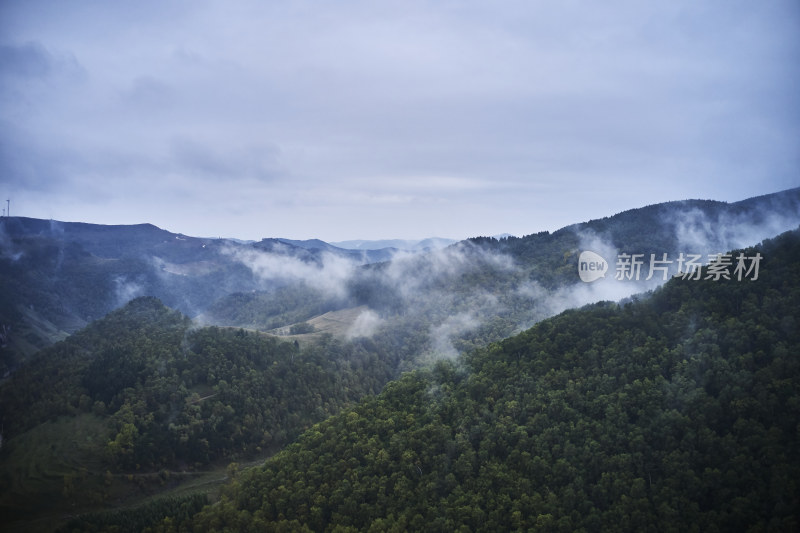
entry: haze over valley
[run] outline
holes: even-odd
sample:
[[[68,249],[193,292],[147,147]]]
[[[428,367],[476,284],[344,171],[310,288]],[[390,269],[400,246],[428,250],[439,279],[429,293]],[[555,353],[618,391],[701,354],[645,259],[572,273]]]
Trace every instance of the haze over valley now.
[[[692,200],[651,205],[599,219],[521,237],[477,237],[442,247],[409,251],[396,248],[344,249],[318,240],[297,242],[269,237],[256,242],[202,238],[170,233],[151,225],[109,226],[5,216],[0,226],[3,297],[1,302],[4,452],[4,514],[23,525],[41,512],[54,523],[63,506],[77,505],[86,510],[136,503],[145,495],[195,486],[197,498],[216,487],[203,476],[224,464],[257,461],[286,446],[312,424],[380,392],[386,384],[410,371],[448,365],[464,373],[465,358],[566,310],[608,300],[648,305],[649,296],[669,279],[685,275],[674,261],[657,276],[621,276],[618,259],[626,254],[663,258],[695,253],[709,269],[717,253],[750,247],[800,225],[800,188],[730,203]],[[607,276],[588,283],[580,279],[579,255],[588,249],[609,261]],[[89,440],[66,441],[67,448],[40,449],[50,438],[80,429]],[[700,334],[697,323],[683,333],[689,336]],[[754,281],[773,279],[766,269]],[[125,479],[125,471],[145,476]]]
[[[142,0],[135,2],[30,0],[0,2],[0,530],[12,532],[450,532],[555,531],[717,532],[800,531],[800,126],[800,5],[797,0],[741,1],[376,1]]]

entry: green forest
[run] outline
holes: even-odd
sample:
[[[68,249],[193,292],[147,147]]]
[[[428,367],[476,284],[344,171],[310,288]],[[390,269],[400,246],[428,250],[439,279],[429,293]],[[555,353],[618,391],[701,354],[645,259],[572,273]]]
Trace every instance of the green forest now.
[[[145,531],[795,531],[800,525],[800,362],[797,357],[800,340],[797,312],[800,307],[800,232],[795,230],[747,251],[764,257],[758,282],[672,280],[659,290],[624,303],[601,303],[560,314],[521,334],[453,360],[442,360],[426,369],[406,373],[379,393],[305,431],[296,441],[258,467],[236,473],[218,499],[193,516],[155,518]],[[99,531],[99,525],[89,517],[70,523],[63,531]]]
[[[561,296],[586,287],[575,275],[578,252],[592,234],[621,251],[679,251],[682,242],[668,223],[649,233],[640,230],[688,209],[710,219],[741,215],[763,223],[767,205],[796,202],[800,188],[780,197],[767,196],[734,203],[695,201],[658,204],[550,232],[500,239],[477,237],[435,252],[403,256],[393,261],[348,266],[345,277],[326,279],[326,252],[265,241],[253,244],[257,258],[283,261],[322,278],[265,278],[246,262],[251,244],[180,236],[147,225],[111,227],[17,218],[3,225],[8,235],[0,254],[0,521],[12,531],[62,531],[375,530],[667,530],[797,530],[798,371],[798,230],[743,251],[763,256],[758,281],[674,279],[654,292],[553,315],[576,301]]]
[[[213,466],[263,456],[284,447],[304,429],[368,394],[376,394],[395,373],[388,360],[377,357],[375,348],[367,340],[344,343],[328,336],[308,346],[241,329],[211,327],[195,329],[183,314],[169,309],[153,297],[139,298],[69,338],[39,353],[33,361],[20,369],[0,391],[5,437],[9,439],[0,464],[0,508],[7,519],[79,503],[113,501],[115,494],[113,479],[139,479],[147,472],[160,472],[162,486],[171,473],[202,470]],[[44,450],[39,456],[26,459],[26,444],[40,442],[47,429],[72,424],[89,427],[92,445],[81,444],[75,455],[91,457],[90,465],[68,470],[41,488],[21,487],[18,480],[29,463],[48,463],[58,451]],[[49,439],[63,438],[58,432]]]
[[[0,0],[0,533],[729,533],[800,533],[800,1],[452,1]]]

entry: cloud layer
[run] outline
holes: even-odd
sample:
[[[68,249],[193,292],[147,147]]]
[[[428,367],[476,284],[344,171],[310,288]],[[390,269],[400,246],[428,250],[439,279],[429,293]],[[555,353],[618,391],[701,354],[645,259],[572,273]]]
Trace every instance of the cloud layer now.
[[[0,5],[0,194],[11,197],[14,214],[106,223],[150,222],[186,234],[260,239],[267,236],[326,239],[449,236],[535,232],[657,201],[697,197],[733,200],[795,186],[800,163],[797,81],[800,77],[800,7],[792,0],[758,4],[714,1],[640,2],[379,2],[296,3],[147,1],[132,3],[30,1]]]
[[[682,268],[677,261],[679,254],[697,254],[700,264],[708,264],[712,255],[752,245],[800,224],[800,208],[794,195],[787,195],[750,205],[721,208],[719,203],[707,203],[702,210],[697,204],[665,204],[648,210],[660,226],[636,245],[650,248],[630,250],[631,243],[619,241],[646,218],[633,212],[612,228],[601,220],[591,226],[575,225],[560,232],[558,249],[534,248],[535,255],[548,258],[537,266],[517,250],[468,241],[427,253],[398,252],[388,263],[365,265],[325,253],[313,260],[287,255],[279,246],[271,251],[235,247],[229,252],[260,279],[265,289],[293,283],[316,290],[319,300],[328,301],[332,309],[366,305],[344,335],[349,338],[368,337],[377,334],[402,335],[403,342],[413,342],[417,354],[424,359],[454,356],[474,343],[503,337],[565,310],[604,300],[616,301],[657,288]],[[580,282],[576,265],[566,259],[588,250],[609,263],[606,277],[587,283]],[[643,254],[639,275],[619,276],[619,257],[622,252]],[[554,284],[547,281],[552,271],[561,269],[565,260],[570,267],[567,277]],[[666,271],[650,270],[650,254],[665,261]]]

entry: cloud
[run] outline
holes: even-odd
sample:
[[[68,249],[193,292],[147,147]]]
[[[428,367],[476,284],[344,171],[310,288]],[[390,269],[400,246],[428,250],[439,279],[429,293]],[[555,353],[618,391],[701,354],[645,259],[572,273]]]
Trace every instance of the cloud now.
[[[369,337],[375,334],[381,326],[385,324],[386,320],[382,319],[374,310],[366,309],[360,313],[352,325],[345,334],[346,338],[351,339],[359,337]]]
[[[18,250],[13,241],[6,232],[5,225],[6,224],[0,223],[0,258],[6,258],[14,262],[18,261],[24,254],[23,250]]]
[[[468,242],[463,242],[458,244],[423,254],[407,252],[398,252],[382,273],[401,295],[408,300],[413,300],[433,290],[446,288],[448,284],[472,272],[476,273],[487,267],[501,274],[507,274],[515,269],[514,261],[510,256],[487,251]],[[448,298],[447,294],[438,297]]]
[[[325,296],[343,298],[347,296],[347,282],[351,277],[358,263],[349,259],[327,253],[322,253],[318,261],[310,260],[305,260],[292,256],[289,248],[277,242],[274,246],[274,253],[263,251],[253,248],[232,247],[223,251],[251,269],[268,286],[276,282],[303,283],[322,292]]]
[[[614,1],[595,6],[545,2],[367,4],[362,2],[283,4],[243,1],[235,5],[214,0],[200,3],[146,1],[132,5],[42,2],[5,3],[0,10],[0,168],[8,189],[31,216],[110,223],[147,221],[188,234],[221,234],[260,239],[263,228],[290,228],[293,237],[326,239],[447,236],[507,233],[526,234],[661,200],[704,197],[734,200],[796,185],[800,108],[794,82],[800,74],[796,61],[798,9],[791,0],[753,6],[706,1],[648,4]],[[168,209],[152,198],[165,189],[176,189],[183,205]],[[238,216],[210,220],[204,213],[211,203]]]
[[[122,93],[126,103],[139,112],[164,112],[170,106],[177,104],[175,90],[165,82],[151,75],[144,75],[133,80],[130,88]]]
[[[122,306],[134,298],[142,295],[144,289],[142,285],[134,281],[129,280],[124,276],[118,276],[114,278],[115,302],[116,307]]]
[[[172,172],[184,173],[193,177],[216,180],[237,181],[248,179],[259,181],[272,181],[281,174],[279,159],[280,149],[276,145],[267,143],[236,147],[227,152],[222,153],[215,142],[199,142],[189,138],[174,138],[171,144],[170,164]]]
[[[479,319],[471,313],[466,312],[462,312],[448,318],[438,325],[432,328],[431,333],[433,355],[438,358],[445,358],[454,359],[458,356],[458,352],[452,343],[453,337],[463,334],[478,327],[481,323]]]
[[[691,253],[720,253],[753,245],[786,231],[796,228],[800,222],[800,204],[787,203],[777,200],[771,209],[758,213],[748,211],[738,214],[722,213],[717,216],[709,216],[698,209],[687,209],[675,217],[674,224],[675,231],[681,250]]]
[[[52,70],[53,59],[40,43],[33,42],[29,42],[21,45],[0,45],[0,70],[4,73],[3,78],[6,79],[11,77],[30,78],[43,78],[48,75]]]
[[[340,306],[366,306],[346,333],[346,338],[367,337],[378,333],[407,335],[421,362],[430,362],[442,357],[454,358],[460,349],[525,329],[544,319],[566,310],[601,301],[617,301],[658,288],[678,271],[677,256],[680,252],[701,254],[704,259],[710,254],[751,245],[797,225],[800,220],[800,206],[786,198],[778,197],[765,211],[756,211],[745,203],[732,208],[719,203],[707,204],[710,216],[689,204],[674,203],[663,208],[657,241],[671,248],[663,250],[624,250],[633,254],[641,253],[641,270],[632,280],[619,277],[621,253],[613,241],[632,228],[628,219],[624,228],[594,230],[578,225],[566,228],[560,237],[567,247],[563,256],[567,264],[575,264],[580,251],[591,250],[610,263],[606,277],[588,283],[580,282],[577,270],[571,278],[552,287],[536,280],[548,278],[547,273],[531,270],[531,264],[472,242],[461,242],[446,248],[424,253],[397,252],[390,262],[361,266],[351,260],[327,254],[311,258],[278,243],[268,252],[268,241],[249,248],[232,248],[227,252],[247,266],[262,280],[264,288],[295,283],[315,288],[325,297],[337,299]],[[664,252],[670,261],[668,272],[650,271],[650,253],[659,259]],[[613,220],[600,222],[597,227],[613,228]],[[649,211],[657,219],[660,211]],[[648,247],[646,238],[639,241]]]

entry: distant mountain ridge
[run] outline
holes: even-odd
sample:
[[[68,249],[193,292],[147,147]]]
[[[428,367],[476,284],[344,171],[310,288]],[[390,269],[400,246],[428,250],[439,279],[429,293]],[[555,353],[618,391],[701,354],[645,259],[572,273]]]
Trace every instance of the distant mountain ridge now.
[[[455,479],[476,496],[491,495],[492,473],[473,462],[474,453],[521,462],[535,481],[544,463],[562,469],[558,462],[506,455],[518,439],[531,437],[544,408],[567,413],[574,403],[559,407],[558,395],[542,394],[542,404],[518,421],[535,424],[520,432],[505,423],[526,413],[530,395],[545,386],[561,395],[563,387],[541,362],[572,369],[576,383],[591,375],[602,393],[631,366],[613,368],[615,352],[630,353],[635,368],[645,350],[660,358],[661,346],[636,335],[605,343],[637,309],[654,317],[640,331],[649,334],[664,326],[678,342],[665,356],[692,359],[699,343],[714,347],[719,326],[738,333],[732,339],[768,342],[764,329],[741,335],[757,319],[772,333],[796,337],[797,230],[758,248],[766,257],[758,299],[747,281],[665,283],[616,282],[613,275],[615,254],[719,253],[756,243],[800,225],[800,188],[732,203],[696,200],[656,204],[547,232],[523,236],[476,237],[428,252],[396,254],[388,261],[370,262],[365,250],[345,250],[319,240],[299,241],[271,238],[256,242],[188,237],[148,225],[102,226],[11,217],[0,220],[0,388],[7,439],[8,475],[0,475],[0,510],[19,511],[25,494],[46,488],[59,506],[84,497],[74,487],[86,483],[100,500],[125,472],[168,488],[170,476],[185,477],[184,459],[202,465],[221,457],[235,461],[291,440],[294,432],[407,371],[446,361],[466,361],[476,371],[460,394],[473,399],[457,408],[439,411],[447,424],[432,431],[424,415],[460,388],[461,363],[436,365],[443,379],[423,380],[403,394],[397,415],[375,417],[376,424],[408,425],[412,432],[384,444],[390,455],[376,454],[360,464],[377,464],[376,479],[392,464],[391,483],[400,488],[424,479],[422,502],[430,501]],[[78,434],[82,457],[94,457],[90,476],[61,479],[63,442]],[[576,275],[579,252],[590,248],[612,263],[608,278],[588,285]],[[504,340],[564,310],[588,303],[624,299],[621,304],[597,303],[594,310],[613,309],[613,316],[578,310],[544,323],[536,348],[525,348],[531,334]],[[649,383],[632,374],[619,399],[644,385],[660,394],[661,359],[653,359]],[[369,413],[335,419],[360,439]],[[664,488],[658,468],[642,471],[638,488]],[[455,447],[442,439],[438,451],[416,445],[460,432],[469,427]],[[587,420],[619,420],[604,399]],[[734,359],[746,367],[763,359],[755,344]],[[698,327],[697,305],[711,311],[712,328]],[[40,470],[59,473],[40,488],[30,485]],[[720,321],[719,311],[745,318],[739,325]],[[387,387],[389,398],[410,383],[408,377]],[[537,505],[532,520],[549,510],[540,503],[520,500],[520,505]],[[605,489],[602,473],[593,471],[593,490]],[[112,457],[116,469],[108,474],[99,457]],[[301,517],[317,503],[291,505]],[[288,484],[291,498],[303,493],[302,485]],[[322,452],[301,458],[325,465]],[[658,302],[681,311],[670,318]],[[511,509],[503,508],[496,516],[511,521]],[[451,502],[460,517],[467,501]],[[677,369],[690,381],[702,373]],[[315,477],[303,483],[326,492]],[[486,428],[496,428],[501,438],[487,438]],[[527,449],[546,452],[551,441]],[[313,471],[303,465],[287,476]],[[691,328],[697,334],[687,345],[685,334]],[[459,359],[478,348],[479,358]],[[522,376],[511,396],[504,391]],[[348,503],[340,516],[355,516]],[[727,364],[724,349],[714,363]],[[565,492],[560,501],[580,501]],[[339,429],[324,436],[337,441]],[[567,463],[576,457],[564,447]],[[322,316],[332,327],[322,332]],[[42,468],[42,452],[52,466]],[[346,475],[334,474],[331,487]],[[576,446],[588,440],[576,433]],[[516,529],[506,523],[492,530]],[[779,374],[775,386],[786,387]],[[412,511],[407,518],[421,524]]]
[[[553,232],[544,231],[520,237],[511,236],[501,239],[490,237],[476,237],[468,240],[484,248],[506,253],[522,261],[538,261],[545,250],[570,243],[574,249],[599,245],[607,247],[617,252],[642,253],[647,257],[650,253],[695,253],[700,252],[717,253],[752,245],[800,225],[800,187],[729,203],[712,200],[687,200],[666,202],[628,210],[610,216],[570,225]],[[571,266],[576,265],[577,258],[573,258]]]
[[[705,265],[714,254],[755,244],[800,225],[800,188],[733,203],[697,200],[657,204],[562,228],[552,233],[542,232],[522,237],[476,237],[433,252],[399,256],[388,262],[368,264],[343,276],[338,268],[315,270],[313,278],[272,291],[230,294],[211,305],[205,317],[210,323],[268,331],[308,320],[325,313],[365,306],[381,325],[383,334],[403,339],[409,353],[422,354],[423,358],[455,353],[502,339],[560,311],[600,300],[618,300],[656,288],[679,270],[677,260],[681,253],[698,255]],[[637,254],[644,264],[666,254],[670,261],[667,271],[651,279],[645,264],[634,279],[616,280],[617,256],[624,253]],[[606,277],[593,283],[584,283],[578,277],[578,257],[583,249],[598,252],[610,263]]]
[[[222,499],[180,525],[181,530],[214,531],[222,525],[238,530],[353,531],[407,530],[412,531],[795,531],[798,523],[799,436],[796,423],[800,410],[800,366],[795,356],[800,345],[794,314],[800,303],[800,232],[793,230],[743,252],[764,254],[766,275],[755,283],[672,280],[649,298],[628,304],[602,303],[562,313],[518,335],[461,357],[457,362],[441,360],[429,368],[407,373],[387,385],[381,394],[314,426],[278,455],[230,481]]]
[[[420,240],[388,239],[380,240],[349,240],[329,243],[340,248],[358,250],[375,250],[390,249],[408,251],[423,251],[439,249],[448,246],[458,241],[451,239],[433,237]]]
[[[35,352],[138,296],[152,296],[193,318],[214,307],[217,313],[204,315],[220,324],[274,329],[327,312],[364,305],[383,313],[427,312],[441,321],[442,332],[462,331],[472,322],[502,308],[503,325],[486,339],[508,334],[524,315],[527,325],[544,317],[533,310],[543,299],[541,288],[550,291],[575,285],[578,251],[600,245],[612,253],[711,253],[751,245],[800,224],[800,187],[731,203],[701,199],[656,204],[547,232],[524,236],[478,237],[393,261],[397,247],[372,249],[366,247],[391,244],[413,245],[405,241],[348,241],[336,244],[365,247],[355,251],[318,240],[264,239],[258,242],[194,237],[173,233],[150,224],[115,226],[15,217],[0,218],[0,327],[6,328],[0,350],[0,376],[15,366],[15,359]],[[426,239],[412,244],[423,247],[447,245],[446,239]],[[564,300],[549,313],[580,301]]]
[[[280,238],[275,240],[277,240],[283,243],[309,250],[316,250],[330,253],[341,256],[346,256],[363,263],[370,263],[390,260],[399,249],[391,247],[353,249],[334,245],[318,239],[300,240],[295,240]]]
[[[275,239],[251,242],[220,238],[202,238],[173,233],[150,224],[124,225],[106,225],[17,217],[2,217],[0,221],[0,329],[6,328],[0,348],[0,376],[15,366],[17,358],[27,356],[95,320],[137,296],[155,296],[171,307],[194,317],[216,300],[232,293],[261,290],[287,282],[280,279],[268,284],[243,262],[243,257],[259,255],[314,268],[332,255],[354,265],[389,260],[391,253],[344,250],[332,246],[306,247]]]

